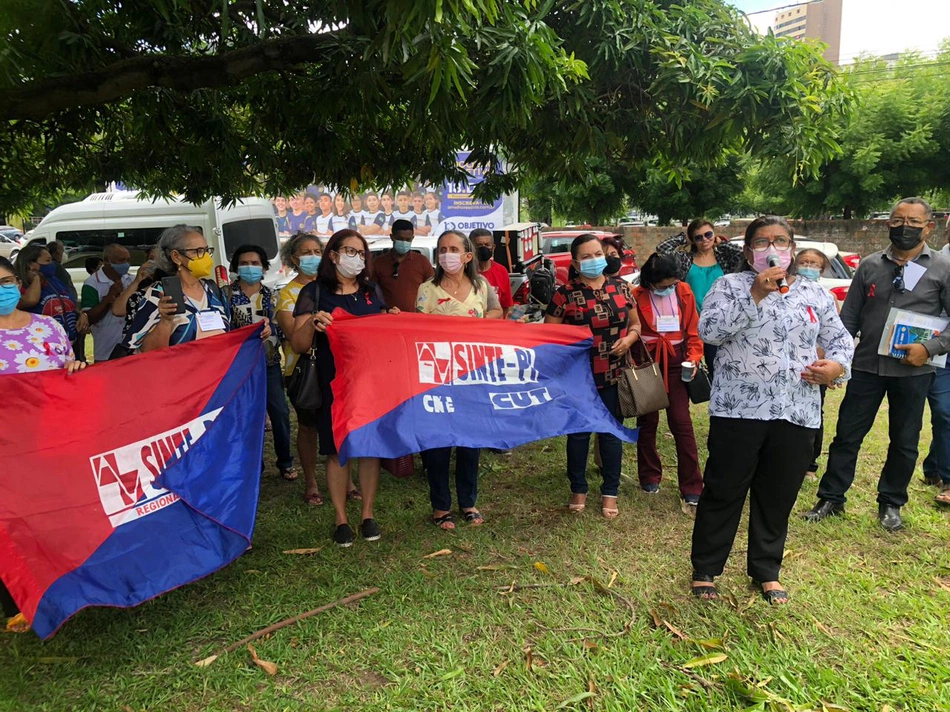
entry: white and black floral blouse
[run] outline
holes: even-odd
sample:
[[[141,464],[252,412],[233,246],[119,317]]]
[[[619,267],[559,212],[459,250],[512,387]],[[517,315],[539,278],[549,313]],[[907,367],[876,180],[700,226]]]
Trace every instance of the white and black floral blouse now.
[[[817,284],[801,278],[794,280],[787,294],[772,293],[756,305],[749,292],[756,273],[748,271],[724,276],[716,281],[707,295],[699,321],[699,336],[703,341],[720,347],[715,360],[710,416],[762,420],[785,420],[805,428],[819,428],[821,423],[820,387],[802,381],[801,372],[818,358],[816,345],[825,349],[825,358],[842,364],[846,371],[844,378],[850,378],[850,366],[854,351],[854,342],[840,320],[832,296]]]

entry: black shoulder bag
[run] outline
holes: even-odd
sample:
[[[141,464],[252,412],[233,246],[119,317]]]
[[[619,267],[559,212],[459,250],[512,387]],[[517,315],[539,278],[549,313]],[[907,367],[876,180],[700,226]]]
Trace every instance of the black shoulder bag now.
[[[322,395],[320,387],[317,360],[316,332],[314,334],[310,350],[299,356],[292,373],[288,380],[287,391],[291,402],[297,410],[318,410],[322,404]],[[319,281],[315,281],[314,309],[312,315],[318,311],[320,292]]]

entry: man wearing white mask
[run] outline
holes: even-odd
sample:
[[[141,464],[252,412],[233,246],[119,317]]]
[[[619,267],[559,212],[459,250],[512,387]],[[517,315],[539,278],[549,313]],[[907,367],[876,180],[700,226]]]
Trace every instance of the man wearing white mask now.
[[[94,362],[106,362],[123,336],[124,318],[116,316],[112,313],[112,306],[115,301],[134,281],[134,277],[129,274],[131,264],[129,251],[120,244],[110,244],[104,250],[103,255],[104,265],[84,282],[81,295],[81,308],[88,317],[94,342]]]

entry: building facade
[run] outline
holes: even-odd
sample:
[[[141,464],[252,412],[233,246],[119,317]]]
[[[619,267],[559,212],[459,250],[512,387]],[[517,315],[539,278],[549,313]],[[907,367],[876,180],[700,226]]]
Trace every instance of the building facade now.
[[[776,14],[772,29],[776,37],[787,37],[799,40],[810,39],[819,40],[827,45],[824,56],[829,62],[839,64],[840,54],[841,20],[843,0],[814,0],[782,10]]]

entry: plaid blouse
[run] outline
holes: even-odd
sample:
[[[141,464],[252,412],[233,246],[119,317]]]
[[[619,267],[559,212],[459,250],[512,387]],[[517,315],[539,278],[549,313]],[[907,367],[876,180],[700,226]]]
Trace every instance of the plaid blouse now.
[[[563,319],[564,323],[588,327],[593,335],[593,345],[590,352],[591,367],[595,383],[598,389],[617,383],[624,362],[622,357],[612,357],[609,353],[617,341],[627,335],[630,312],[635,306],[630,285],[621,279],[607,278],[601,289],[594,289],[579,280],[570,281],[556,290],[547,309],[547,314]]]

